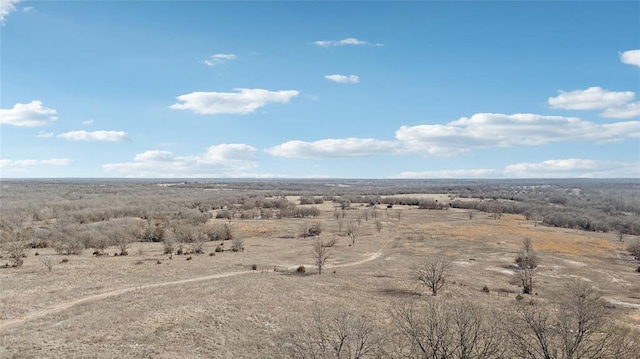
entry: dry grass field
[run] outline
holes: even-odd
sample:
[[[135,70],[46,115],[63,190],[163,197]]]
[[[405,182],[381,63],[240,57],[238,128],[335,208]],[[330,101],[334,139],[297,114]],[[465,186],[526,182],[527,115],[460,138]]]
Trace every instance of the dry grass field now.
[[[577,280],[587,282],[597,288],[611,305],[612,318],[617,324],[640,328],[640,277],[635,266],[619,258],[625,247],[615,235],[541,226],[518,215],[507,215],[492,220],[487,213],[477,212],[471,220],[466,210],[421,210],[414,206],[395,206],[377,211],[384,228],[378,233],[373,219],[362,220],[360,234],[354,247],[343,231],[339,236],[333,204],[325,202],[317,219],[236,220],[210,219],[214,222],[231,223],[237,236],[245,239],[245,252],[213,252],[219,242],[206,242],[204,255],[163,255],[162,243],[134,243],[127,256],[113,256],[114,246],[107,249],[110,256],[94,257],[88,249],[80,255],[60,256],[52,248],[30,249],[22,267],[0,269],[1,304],[0,311],[0,358],[277,358],[282,356],[282,342],[290,332],[306,326],[314,312],[342,308],[374,318],[383,326],[391,326],[389,312],[394,303],[430,294],[411,277],[411,270],[427,255],[442,256],[452,261],[451,274],[439,296],[449,299],[467,298],[499,308],[511,305],[522,289],[513,282],[513,262],[524,238],[530,238],[541,260],[535,279],[533,299],[543,301],[550,300],[566,282]],[[311,248],[313,240],[296,237],[302,225],[320,221],[322,228],[321,239],[338,238],[322,275],[317,275]],[[345,222],[361,216],[366,207],[358,205],[346,211]],[[50,272],[40,261],[50,256],[56,263]],[[306,267],[306,274],[295,273],[299,264]],[[482,292],[484,285],[491,289],[489,293]]]

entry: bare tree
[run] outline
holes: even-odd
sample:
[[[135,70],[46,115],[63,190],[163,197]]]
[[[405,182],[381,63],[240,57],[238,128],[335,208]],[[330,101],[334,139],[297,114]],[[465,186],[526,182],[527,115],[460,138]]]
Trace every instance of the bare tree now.
[[[120,255],[122,256],[124,255],[128,255],[128,249],[130,245],[134,240],[128,233],[120,231],[119,231],[115,233],[114,234],[113,241],[115,246],[117,246],[120,251]]]
[[[566,286],[562,294],[557,298],[556,302],[548,306],[524,304],[519,304],[514,319],[505,327],[512,341],[509,347],[515,357],[538,359],[566,359],[624,358],[624,356],[608,356],[607,352],[615,349],[610,347],[615,341],[614,332],[605,324],[607,315],[604,303],[599,294],[590,286],[583,282],[575,282]]]
[[[238,236],[236,236],[232,241],[231,251],[236,252],[242,252],[245,250],[244,245],[244,239]]]
[[[40,259],[41,263],[47,267],[48,271],[52,271],[53,266],[56,264],[56,260],[54,260],[54,258],[50,256],[48,256]]]
[[[502,332],[497,324],[500,317],[472,303],[442,302],[434,298],[422,305],[414,303],[404,303],[395,306],[393,312],[394,321],[399,331],[398,351],[394,357],[422,358],[450,358],[481,359],[502,358],[506,349],[503,344]]]
[[[203,226],[199,226],[194,229],[191,246],[191,249],[194,254],[200,254],[204,253],[203,249],[205,241],[209,238],[208,237]]]
[[[627,246],[627,251],[638,260],[640,260],[640,240],[635,240]]]
[[[350,359],[379,358],[378,351],[384,343],[384,338],[380,329],[376,326],[371,318],[360,316],[341,310],[332,315],[325,310],[315,312],[312,319],[311,323],[288,334],[289,338],[285,339],[284,354],[292,358],[341,358]]]
[[[27,237],[19,234],[12,233],[11,235],[7,236],[9,238],[4,238],[4,243],[3,241],[2,246],[12,264],[12,266],[17,267],[21,266],[24,262],[23,258],[26,256],[27,243],[28,243]]]
[[[349,221],[347,228],[347,234],[348,236],[351,241],[353,247],[355,247],[356,242],[360,234],[360,227],[359,223],[353,221]]]
[[[128,250],[131,244],[138,239],[141,238],[144,227],[144,223],[128,222],[124,222],[119,226],[115,228],[112,234],[113,238],[113,244],[118,247],[120,251],[120,255],[128,255]]]
[[[319,239],[315,239],[313,246],[313,254],[315,261],[315,263],[318,269],[318,274],[321,275],[322,271],[326,261],[329,257],[330,253],[330,248],[324,243]]]
[[[344,220],[341,216],[340,218],[337,218],[338,228],[338,235],[341,235],[341,232],[344,225]],[[336,213],[338,213],[337,211]]]
[[[376,220],[375,223],[376,229],[379,234],[380,234],[382,229],[383,229],[383,224],[381,220]]]
[[[518,270],[515,274],[517,279],[521,284],[523,289],[523,294],[533,294],[533,280],[535,272],[540,260],[532,246],[531,239],[526,237],[523,241],[521,250],[515,259],[515,263],[518,265]]]
[[[426,257],[422,264],[413,269],[413,273],[415,278],[420,282],[427,286],[432,291],[432,296],[436,296],[438,291],[443,287],[451,265],[449,261],[440,257]]]

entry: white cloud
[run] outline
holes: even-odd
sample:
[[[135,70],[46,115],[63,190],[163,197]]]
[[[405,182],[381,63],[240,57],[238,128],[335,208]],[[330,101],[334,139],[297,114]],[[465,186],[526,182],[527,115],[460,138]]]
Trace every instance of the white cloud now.
[[[127,139],[127,133],[122,131],[103,131],[105,130],[95,131],[91,132],[82,130],[72,131],[60,134],[57,137],[75,141],[86,141],[109,142],[118,142]]]
[[[326,79],[337,83],[341,83],[354,84],[359,82],[359,77],[355,75],[346,75],[334,74],[332,75],[327,75],[323,77]]]
[[[193,156],[178,156],[169,151],[153,150],[137,154],[132,162],[103,164],[103,168],[108,172],[118,172],[130,177],[246,177],[241,173],[256,166],[253,154],[257,151],[254,147],[244,144],[221,144],[208,147],[204,153]]]
[[[20,160],[0,159],[0,168],[9,170],[16,169],[39,165],[54,165],[58,166],[70,164],[71,160],[67,158],[51,158],[53,159],[37,160],[30,159]]]
[[[91,118],[88,120],[82,121],[81,124],[86,125],[88,126],[93,124],[94,122],[95,121]]]
[[[290,141],[266,150],[268,154],[275,156],[289,158],[327,158],[350,157],[368,156],[393,152],[397,149],[398,144],[393,141],[386,141],[368,138],[348,138],[344,139],[326,139],[313,142],[297,141]]]
[[[288,103],[290,99],[298,95],[300,93],[294,90],[280,91],[272,91],[261,89],[254,89],[238,88],[235,93],[213,92],[194,92],[178,96],[179,103],[169,106],[173,109],[188,110],[201,114],[247,114],[252,113],[257,109],[264,106],[268,103]]]
[[[600,116],[608,118],[631,118],[640,116],[640,102],[632,102],[619,107],[615,107],[609,108],[602,112]]]
[[[560,94],[556,97],[550,97],[547,102],[553,109],[583,110],[604,109],[622,106],[635,99],[635,93],[631,91],[620,92],[616,92],[605,90],[599,87],[591,87],[585,90],[576,90],[567,92],[560,90]]]
[[[54,136],[54,133],[52,132],[39,131],[37,135],[35,136],[38,138],[50,138]]]
[[[640,178],[640,162],[629,162],[603,161],[583,159],[557,159],[533,163],[518,163],[509,165],[502,169],[467,169],[445,170],[436,170],[417,172],[403,172],[394,178],[624,178]]]
[[[640,66],[640,50],[630,50],[622,53],[621,52],[620,58],[622,63],[638,66]]]
[[[24,12],[28,12],[34,9],[34,7],[32,6],[29,6],[25,7],[21,10]]]
[[[578,118],[557,116],[546,116],[534,114],[509,114],[479,113],[468,118],[464,117],[444,125],[431,125],[403,126],[395,132],[397,140],[401,141],[405,151],[422,153],[430,155],[451,156],[460,154],[475,148],[506,147],[541,145],[554,142],[595,142],[599,143],[619,141],[629,138],[640,138],[640,121],[619,122],[608,124],[601,124],[585,121]]]
[[[4,24],[6,18],[10,13],[15,11],[16,9],[16,4],[17,4],[23,0],[0,0],[0,24]]]
[[[464,117],[446,124],[407,126],[400,127],[395,133],[396,141],[389,141],[367,138],[325,139],[312,142],[295,140],[286,142],[266,150],[269,155],[288,158],[332,158],[366,156],[381,154],[399,154],[414,153],[437,156],[456,156],[474,149],[529,146],[537,146],[557,142],[587,142],[604,143],[622,141],[628,138],[640,138],[640,121],[631,121],[602,124],[582,120],[574,117],[548,116],[533,114],[507,114],[478,113],[468,118]]]
[[[502,177],[502,174],[498,171],[491,169],[459,169],[455,170],[436,170],[416,172],[402,172],[395,178],[404,178],[408,179],[417,178],[427,178],[431,179],[438,178],[487,178]]]
[[[70,163],[71,161],[70,159],[64,158],[52,158],[54,159],[42,160],[39,162],[43,164],[54,165],[66,165]]]
[[[56,110],[44,107],[41,101],[34,100],[29,103],[17,103],[10,109],[0,109],[0,124],[5,124],[20,127],[35,127],[44,126],[50,122],[59,119],[56,116]]]
[[[209,66],[213,66],[218,65],[230,60],[234,60],[238,57],[234,54],[230,54],[218,53],[220,54],[215,54],[211,55],[209,59],[205,60],[204,63]]]
[[[366,45],[373,46],[384,46],[381,44],[373,44],[369,42],[359,40],[355,38],[346,38],[341,40],[327,40],[315,41],[313,44],[320,47],[346,46],[362,46]]]
[[[506,166],[505,171],[505,175],[510,177],[527,178],[533,178],[582,177],[587,178],[596,177],[600,178],[615,177],[640,177],[640,162],[628,162],[602,161],[583,159],[560,159],[556,160],[548,160],[537,163],[519,163]]]

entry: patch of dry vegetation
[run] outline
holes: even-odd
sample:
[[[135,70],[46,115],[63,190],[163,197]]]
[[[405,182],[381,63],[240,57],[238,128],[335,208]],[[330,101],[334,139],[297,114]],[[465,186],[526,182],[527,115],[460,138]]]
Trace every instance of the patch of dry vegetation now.
[[[298,357],[289,350],[298,342],[303,350],[320,325],[335,331],[343,319],[345,331],[351,334],[369,330],[379,339],[363,357],[399,357],[403,350],[411,352],[416,346],[388,341],[386,332],[408,340],[396,332],[399,322],[394,310],[399,302],[415,305],[423,314],[426,309],[458,313],[457,304],[470,300],[478,311],[459,318],[484,318],[484,310],[504,310],[501,315],[515,315],[514,304],[537,310],[556,306],[558,296],[566,292],[566,285],[577,281],[598,290],[606,316],[602,324],[640,330],[637,264],[629,263],[617,257],[627,249],[615,233],[596,233],[546,227],[518,215],[504,214],[498,220],[481,211],[470,217],[466,210],[423,210],[414,205],[375,206],[352,203],[342,211],[343,202],[333,202],[317,191],[308,196],[324,198],[322,203],[298,205],[320,209],[314,218],[283,218],[241,219],[241,211],[258,211],[249,204],[269,198],[282,207],[284,197],[293,206],[302,196],[257,192],[211,191],[203,198],[201,189],[176,186],[140,186],[139,201],[159,190],[154,206],[158,210],[138,213],[131,204],[128,216],[76,224],[80,234],[86,227],[99,234],[130,220],[162,226],[164,234],[181,242],[186,252],[194,248],[197,233],[181,228],[228,225],[245,250],[232,252],[234,240],[203,240],[201,253],[166,253],[164,242],[142,241],[133,234],[125,256],[113,256],[122,252],[115,242],[108,242],[100,256],[93,255],[93,248],[74,255],[58,255],[54,247],[28,248],[21,267],[0,268],[2,291],[0,311],[0,357],[74,357],[171,358],[210,357],[215,358]],[[524,238],[529,238],[541,261],[534,275],[533,293],[515,303],[523,288],[515,281],[517,269],[514,262]],[[447,261],[445,280],[437,291],[438,305],[430,307],[427,300],[433,293],[415,279],[416,268],[430,255]],[[47,194],[41,205],[65,214],[56,202],[82,213],[81,219],[101,217],[88,213],[89,204],[99,203],[99,196],[79,187],[73,196],[88,196],[90,201],[81,203]],[[10,229],[18,231],[37,225],[41,228],[56,221],[42,212],[37,222],[23,219]],[[299,236],[301,228],[307,228],[316,223],[321,229],[317,236],[306,238]],[[318,276],[318,248],[330,252]],[[213,218],[220,207],[236,213],[235,218]],[[423,194],[422,198],[446,202],[445,196]],[[8,208],[19,208],[19,198],[8,196],[12,201]],[[55,264],[48,268],[42,260],[55,258]],[[344,347],[355,353],[353,342]],[[357,325],[362,322],[371,323],[371,328]],[[165,189],[175,196],[164,198]],[[106,197],[119,195],[108,190]],[[336,240],[329,248],[321,245]],[[411,325],[429,325],[419,321]],[[344,219],[342,229],[337,219]]]

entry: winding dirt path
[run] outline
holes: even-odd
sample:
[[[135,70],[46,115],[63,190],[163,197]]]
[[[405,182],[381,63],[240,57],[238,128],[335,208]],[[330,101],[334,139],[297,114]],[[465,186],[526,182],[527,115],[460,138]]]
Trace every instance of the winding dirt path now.
[[[243,275],[261,273],[260,271],[250,270],[243,271],[229,272],[206,276],[191,278],[180,280],[141,285],[114,290],[98,294],[91,295],[65,302],[58,303],[49,307],[28,313],[23,316],[7,320],[0,323],[0,331],[11,326],[58,313],[84,303],[105,299],[140,290],[198,282]],[[388,239],[378,252],[373,253],[361,260],[353,262],[336,265],[327,265],[326,268],[337,268],[354,266],[378,259],[382,254],[382,252],[388,245],[390,241]],[[298,265],[287,266],[287,270],[296,269]]]

